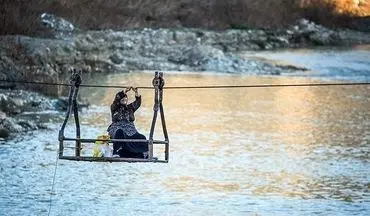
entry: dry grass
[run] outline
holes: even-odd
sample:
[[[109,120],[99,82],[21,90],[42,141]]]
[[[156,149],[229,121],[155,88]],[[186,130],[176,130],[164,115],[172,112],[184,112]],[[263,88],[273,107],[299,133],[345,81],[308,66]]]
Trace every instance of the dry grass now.
[[[307,18],[315,22],[333,27],[356,27],[358,22],[362,22],[362,17],[367,18],[365,17],[370,16],[370,1],[366,0],[301,0],[300,5],[302,13],[302,16]]]
[[[90,29],[155,27],[199,27],[215,29],[221,29],[233,27],[268,28],[277,28],[293,22],[299,17],[307,17],[317,22],[329,25],[341,25],[341,17],[366,16],[370,15],[370,4],[368,0],[363,1],[359,4],[355,4],[353,0],[227,0],[110,0],[0,0],[0,34],[36,34],[39,29],[37,17],[43,12],[49,12],[65,18],[83,29]]]
[[[370,1],[366,0],[323,0],[319,1],[317,0],[312,2],[316,5],[320,5],[320,3],[324,5],[329,5],[333,8],[333,12],[337,14],[338,15],[344,15],[359,16],[361,17],[366,16],[370,16]]]

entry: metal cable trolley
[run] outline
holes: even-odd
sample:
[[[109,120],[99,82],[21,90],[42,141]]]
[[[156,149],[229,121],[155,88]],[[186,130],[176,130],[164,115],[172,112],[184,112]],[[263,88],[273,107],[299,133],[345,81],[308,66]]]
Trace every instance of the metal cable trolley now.
[[[60,128],[58,137],[59,143],[59,158],[66,160],[100,162],[153,162],[168,163],[169,157],[169,140],[166,125],[162,100],[163,102],[163,88],[165,83],[164,81],[162,72],[156,72],[152,82],[154,89],[154,104],[153,109],[154,113],[150,129],[149,137],[147,140],[143,139],[111,139],[107,140],[103,139],[85,139],[81,138],[79,116],[77,100],[78,91],[82,81],[80,74],[75,69],[70,78],[69,83],[68,106],[66,112],[64,121]],[[139,142],[148,144],[148,158],[133,158],[111,157],[103,157],[81,156],[81,143],[92,143],[98,141],[102,141],[110,143],[117,142],[130,142],[137,143]],[[72,111],[74,116],[76,129],[76,138],[65,137],[64,131]],[[159,111],[160,115],[164,137],[164,140],[155,140],[153,139],[155,127]],[[154,145],[165,145],[165,156],[164,160],[160,160],[153,156]],[[74,155],[70,156],[64,155],[64,141],[75,141],[75,150]]]
[[[156,72],[152,82],[152,86],[141,86],[136,88],[147,89],[154,89],[154,112],[149,135],[149,139],[108,139],[83,139],[80,135],[80,126],[78,112],[77,96],[80,87],[109,88],[122,88],[125,86],[113,85],[104,85],[82,84],[81,76],[77,71],[73,69],[73,73],[70,78],[69,83],[55,83],[45,82],[4,80],[0,78],[0,82],[9,83],[33,84],[38,85],[69,86],[68,107],[65,115],[65,119],[60,129],[58,138],[59,142],[59,159],[82,161],[113,162],[158,162],[167,163],[169,159],[169,141],[164,114],[163,102],[163,90],[192,89],[218,89],[253,88],[274,88],[297,87],[310,87],[361,86],[370,86],[370,82],[350,82],[328,83],[307,83],[285,84],[264,84],[242,85],[236,85],[184,86],[170,86],[164,87],[165,82],[164,81],[162,72]],[[104,157],[95,157],[81,156],[81,143],[91,143],[98,141],[102,141],[110,143],[115,142],[136,142],[147,143],[149,152],[148,159],[128,158]],[[64,130],[72,111],[74,116],[76,127],[76,137],[74,138],[64,137]],[[158,112],[160,113],[161,122],[164,136],[164,140],[154,140],[153,138]],[[165,145],[165,160],[159,160],[153,156],[153,149],[154,145]],[[75,141],[75,152],[73,156],[67,156],[63,154],[65,148],[71,148],[64,145],[64,141]]]

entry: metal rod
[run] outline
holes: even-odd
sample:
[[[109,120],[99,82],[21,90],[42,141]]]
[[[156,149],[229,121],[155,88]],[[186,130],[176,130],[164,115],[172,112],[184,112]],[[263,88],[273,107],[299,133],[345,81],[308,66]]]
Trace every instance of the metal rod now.
[[[166,143],[165,148],[165,160],[169,161],[169,139],[167,130],[166,125],[164,110],[163,105],[163,90],[165,83],[163,77],[163,73],[160,73],[159,75],[161,82],[159,86],[159,107],[161,118],[162,128]]]
[[[150,133],[148,145],[149,157],[150,158],[154,157],[153,156],[153,145],[154,141],[153,138],[154,132],[157,116],[158,111],[154,111],[154,115],[153,116],[151,128]]]
[[[131,158],[107,157],[95,157],[77,156],[62,156],[61,159],[78,161],[82,161],[99,162],[130,162],[134,163],[139,162],[147,162],[162,163],[166,163],[169,162],[164,160],[150,159]]]
[[[72,96],[74,91],[74,86],[70,86],[69,91],[68,102],[68,106],[65,114],[65,118],[63,123],[59,131],[58,139],[59,141],[59,157],[63,156],[64,147],[63,146],[64,131],[70,115],[71,109],[72,100]]]
[[[108,143],[117,142],[149,142],[149,140],[141,139],[111,139],[107,140],[101,139],[85,139],[69,138],[65,138],[62,140],[69,141],[80,141],[82,143],[92,143],[97,141],[110,142]],[[169,143],[167,141],[153,140],[153,143],[156,144],[165,144]]]
[[[74,90],[74,86],[70,86],[69,94],[68,99],[68,106],[65,114],[65,118],[63,123],[59,131],[59,137],[58,137],[59,139],[63,138],[64,134],[64,130],[68,121],[70,114],[71,111],[72,97]]]
[[[83,143],[91,143],[97,141],[110,142],[108,143],[117,142],[149,142],[149,140],[141,139],[111,139],[107,140],[103,139],[85,139],[69,138],[65,138],[62,140],[69,141],[77,141],[77,140]],[[153,140],[153,144],[165,144],[169,143],[167,141]]]
[[[103,139],[83,139],[79,138],[81,139],[73,138],[64,138],[64,140],[69,141],[75,141],[79,140],[78,141],[86,143],[87,142],[92,142],[99,141],[112,143],[113,142],[148,142],[148,140],[142,139],[111,139],[107,140]]]
[[[75,121],[76,129],[76,139],[77,137],[76,144],[75,155],[78,156],[80,156],[81,144],[80,140],[79,142],[80,136],[80,125],[78,113],[77,95],[78,95],[79,86],[81,83],[81,78],[76,72],[75,74],[71,75],[75,77],[75,89],[73,97],[73,108]]]
[[[167,142],[165,146],[165,160],[169,160],[169,142],[168,133],[167,131],[165,119],[163,106],[161,102],[160,104],[160,110],[162,126],[163,131],[165,139],[165,142]]]
[[[71,146],[66,145],[65,147],[64,145],[64,149],[68,148],[71,149],[75,149],[76,148],[75,145]],[[81,150],[85,148],[84,147],[88,146],[89,145],[84,145],[84,143],[90,143],[88,142],[81,142],[81,149],[80,147]],[[159,142],[161,143],[156,142],[158,143],[153,143],[153,145],[163,145],[167,144],[162,142],[164,141]]]
[[[153,139],[155,126],[158,112],[158,96],[159,78],[159,73],[157,72],[155,72],[155,76],[153,79],[152,83],[155,89],[154,103],[153,110],[154,112],[152,121],[151,126],[149,137],[148,147],[149,155],[149,159],[152,159],[153,157]]]

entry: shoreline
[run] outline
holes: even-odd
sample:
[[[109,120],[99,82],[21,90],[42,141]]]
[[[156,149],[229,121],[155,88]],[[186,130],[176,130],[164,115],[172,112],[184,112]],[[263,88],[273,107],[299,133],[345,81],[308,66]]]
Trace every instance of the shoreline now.
[[[309,69],[292,65],[284,65],[255,58],[242,57],[238,54],[242,52],[293,50],[316,48],[342,48],[346,46],[370,45],[370,33],[355,32],[347,30],[335,31],[316,24],[307,20],[300,20],[297,24],[277,31],[256,29],[250,30],[236,30],[216,31],[201,29],[146,29],[115,31],[111,30],[91,31],[56,32],[53,36],[48,38],[32,37],[17,35],[0,36],[0,79],[14,81],[27,81],[61,83],[68,83],[68,70],[72,67],[81,69],[84,76],[102,75],[138,71],[175,71],[179,74],[188,71],[200,73],[212,73],[258,75],[278,76],[282,74],[295,73],[299,72],[304,73]],[[37,92],[47,96],[51,101],[65,94],[66,88],[51,86],[43,86],[1,83],[0,88],[11,93],[10,89],[25,89],[23,96]],[[7,112],[2,109],[0,113],[4,120],[10,116]],[[13,123],[10,131],[22,131],[23,129],[13,130],[17,123]],[[38,129],[36,127],[26,126],[22,128]],[[10,133],[4,133],[6,138]],[[6,127],[0,125],[1,130]]]
[[[150,37],[143,36],[139,33],[135,33],[138,38],[126,39],[122,37],[130,37],[130,34],[126,35],[122,32],[114,32],[108,33],[100,32],[86,32],[78,34],[68,40],[37,38],[22,36],[0,36],[0,78],[13,81],[31,80],[42,82],[58,82],[70,67],[82,68],[85,73],[115,73],[129,71],[155,70],[164,71],[187,71],[236,73],[280,75],[282,69],[277,65],[269,64],[253,59],[241,58],[237,55],[242,52],[294,50],[301,49],[323,49],[330,48],[345,49],[350,47],[364,44],[358,43],[332,46],[328,45],[316,46],[304,44],[289,44],[281,43],[282,47],[272,49],[264,49],[256,48],[254,43],[238,41],[229,47],[234,47],[242,43],[246,47],[233,51],[222,51],[219,44],[213,45],[214,39],[203,42],[199,42],[191,38],[195,32],[190,32],[189,38],[185,38],[179,42],[174,41],[167,43],[155,40],[151,42]],[[31,89],[43,93],[50,93],[49,90]],[[50,95],[58,95],[58,91],[54,90]],[[119,34],[120,38],[114,38]],[[370,41],[364,45],[370,45]],[[253,48],[245,48],[250,45]]]
[[[276,51],[290,49],[296,49],[332,47],[336,48],[360,45],[370,45],[370,33],[358,32],[346,30],[335,31],[316,24],[307,20],[301,19],[294,25],[276,31],[256,29],[250,30],[234,30],[216,31],[190,28],[174,29],[142,29],[115,31],[111,30],[93,31],[85,31],[75,30],[71,32],[55,31],[53,36],[46,38],[15,35],[0,36],[0,77],[5,80],[18,81],[31,80],[41,82],[61,82],[65,80],[65,75],[70,67],[81,68],[85,74],[104,73],[120,73],[130,71],[156,70],[161,71],[187,71],[237,73],[242,73],[260,75],[277,75],[288,72],[305,71],[305,68],[294,68],[288,69],[276,64],[270,64],[262,61],[240,57],[237,53],[251,51]],[[38,89],[31,86],[20,86],[14,85],[14,89],[19,87],[58,97],[61,93],[60,89]]]

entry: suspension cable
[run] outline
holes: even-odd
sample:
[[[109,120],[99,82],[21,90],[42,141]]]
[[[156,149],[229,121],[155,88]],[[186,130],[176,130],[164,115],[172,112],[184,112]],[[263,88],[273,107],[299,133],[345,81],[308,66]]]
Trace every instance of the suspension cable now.
[[[359,83],[312,83],[292,84],[264,84],[244,85],[229,85],[201,86],[174,86],[164,87],[164,89],[206,89],[225,88],[266,88],[287,87],[304,87],[325,86],[345,86],[366,85],[370,85],[370,83],[361,83],[357,82]]]
[[[57,154],[55,164],[53,177],[51,189],[50,193],[49,202],[48,216],[50,215],[52,206],[52,198],[54,191],[55,182],[57,170],[58,164],[59,155],[59,151],[58,149]]]
[[[327,86],[353,86],[370,85],[370,82],[346,82],[342,83],[311,83],[289,84],[262,84],[240,85],[214,85],[192,86],[165,86],[164,89],[217,89],[224,88],[222,89],[229,88],[265,88],[288,87],[304,87]],[[70,86],[70,84],[62,83],[41,82],[27,81],[20,81],[0,80],[0,82],[14,83],[27,84],[44,85],[63,86]],[[117,85],[103,85],[85,84],[81,84],[80,87],[101,88],[128,88],[131,86]],[[142,89],[154,89],[154,87],[142,86],[137,86],[137,88]]]
[[[27,84],[44,85],[62,86],[70,86],[70,84],[58,83],[44,82],[28,81],[20,81],[4,80],[0,80],[0,82],[11,83]]]

